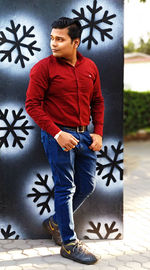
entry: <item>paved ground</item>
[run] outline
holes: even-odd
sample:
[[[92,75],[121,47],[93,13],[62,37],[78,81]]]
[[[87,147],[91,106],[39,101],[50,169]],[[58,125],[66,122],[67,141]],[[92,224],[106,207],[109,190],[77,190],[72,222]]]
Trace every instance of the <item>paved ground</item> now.
[[[0,270],[33,270],[37,269],[64,270],[82,270],[86,269],[99,270],[132,270],[130,269],[139,270],[150,269],[150,171],[149,167],[150,163],[150,141],[144,142],[131,142],[125,143],[125,173],[124,177],[125,181],[124,186],[124,240],[98,241],[86,242],[96,253],[101,255],[101,260],[93,266],[87,266],[62,258],[59,254],[59,247],[55,246],[52,241],[46,240],[0,240]]]

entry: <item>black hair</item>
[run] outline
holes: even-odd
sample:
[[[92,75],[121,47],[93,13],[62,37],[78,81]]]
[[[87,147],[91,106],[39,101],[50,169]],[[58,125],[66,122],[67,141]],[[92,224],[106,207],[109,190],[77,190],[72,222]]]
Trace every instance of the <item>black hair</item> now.
[[[81,24],[78,19],[73,19],[66,17],[60,17],[59,19],[53,22],[51,26],[52,26],[52,28],[60,29],[67,28],[68,28],[68,34],[70,37],[72,41],[77,38],[81,39],[82,28]]]

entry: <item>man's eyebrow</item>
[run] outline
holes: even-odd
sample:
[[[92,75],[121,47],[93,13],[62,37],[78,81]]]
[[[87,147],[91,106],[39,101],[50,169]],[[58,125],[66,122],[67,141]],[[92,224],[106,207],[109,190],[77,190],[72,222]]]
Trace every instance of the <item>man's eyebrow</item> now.
[[[64,37],[62,36],[55,36],[58,38],[63,38],[64,40]],[[53,35],[50,35],[51,38]]]

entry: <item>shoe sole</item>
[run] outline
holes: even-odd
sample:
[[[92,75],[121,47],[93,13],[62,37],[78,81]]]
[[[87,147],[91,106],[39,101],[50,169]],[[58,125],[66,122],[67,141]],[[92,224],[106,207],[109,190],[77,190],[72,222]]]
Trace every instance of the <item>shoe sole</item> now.
[[[98,260],[97,258],[97,260],[93,262],[87,261],[84,262],[79,260],[72,257],[70,257],[66,254],[60,253],[62,257],[69,259],[82,264],[91,265],[95,264]]]
[[[51,239],[58,245],[61,246],[62,244],[56,241],[53,236],[53,233],[48,225],[44,222],[43,221],[43,226],[46,231],[47,232],[51,235]]]

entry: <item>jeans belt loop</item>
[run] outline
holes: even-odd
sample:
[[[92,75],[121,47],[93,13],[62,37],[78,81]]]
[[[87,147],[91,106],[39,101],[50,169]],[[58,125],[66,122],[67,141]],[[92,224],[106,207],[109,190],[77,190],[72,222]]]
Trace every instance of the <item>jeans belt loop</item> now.
[[[85,126],[77,126],[77,132],[80,132],[81,133],[85,131],[86,130]]]

